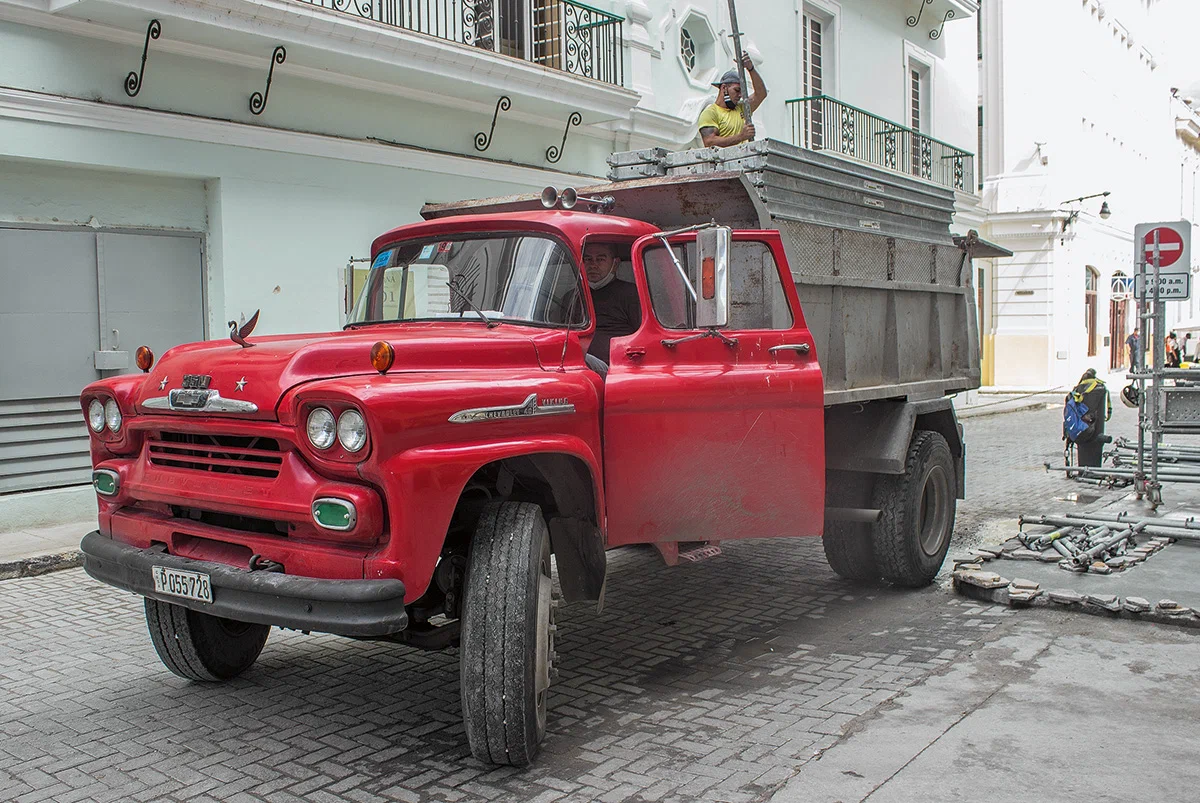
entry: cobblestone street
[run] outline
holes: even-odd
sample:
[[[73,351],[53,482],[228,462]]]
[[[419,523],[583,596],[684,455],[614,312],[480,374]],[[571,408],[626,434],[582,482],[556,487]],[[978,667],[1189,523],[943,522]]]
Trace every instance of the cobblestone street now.
[[[274,630],[258,664],[243,677],[224,686],[196,685],[175,678],[159,663],[147,637],[140,599],[94,583],[79,569],[0,584],[0,800],[294,800],[767,801],[814,755],[831,746],[861,717],[940,669],[1013,619],[1005,609],[979,607],[935,587],[915,592],[856,586],[833,577],[816,539],[727,543],[722,557],[668,569],[649,547],[612,551],[606,607],[601,615],[581,604],[559,611],[560,679],[552,691],[550,728],[540,758],[530,770],[488,768],[470,758],[459,716],[457,652],[425,653],[404,647]],[[956,538],[961,542],[992,520],[1014,518],[1023,505],[1047,504],[1079,488],[1043,471],[1042,462],[1061,460],[1061,410],[1049,409],[968,420],[968,500],[961,505]],[[1133,434],[1121,409],[1110,432]]]

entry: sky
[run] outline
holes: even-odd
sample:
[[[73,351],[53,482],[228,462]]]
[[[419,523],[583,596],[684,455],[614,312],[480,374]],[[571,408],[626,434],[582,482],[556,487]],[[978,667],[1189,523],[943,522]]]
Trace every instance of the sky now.
[[[1161,66],[1175,85],[1179,86],[1183,95],[1200,99],[1200,0],[1160,0],[1154,6],[1151,18],[1155,35],[1161,42]]]

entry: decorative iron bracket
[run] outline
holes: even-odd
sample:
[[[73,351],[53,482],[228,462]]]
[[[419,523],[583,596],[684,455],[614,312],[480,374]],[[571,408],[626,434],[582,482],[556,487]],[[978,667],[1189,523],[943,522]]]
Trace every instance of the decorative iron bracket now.
[[[249,102],[250,111],[255,115],[261,115],[265,109],[268,100],[270,87],[273,77],[273,72],[275,64],[283,64],[286,59],[286,49],[281,45],[275,47],[273,52],[265,89],[263,93],[255,92],[251,95]]]
[[[953,9],[949,9],[944,16],[940,26],[936,29],[930,31],[929,36],[930,39],[935,41],[941,38],[942,32],[947,21],[955,17],[955,12]]]
[[[546,152],[546,157],[550,163],[556,163],[561,159],[569,131],[572,126],[579,126],[582,122],[582,117],[580,113],[576,111],[571,114],[564,129],[564,132],[561,144],[558,146],[551,145]]]
[[[161,34],[161,22],[157,19],[152,19],[148,25],[142,57],[140,70],[136,72],[132,71],[126,76],[124,88],[126,93],[129,97],[136,97],[141,90],[148,53],[149,44],[151,39],[157,40]]]
[[[511,101],[509,97],[505,96],[501,96],[498,101],[494,112],[491,127],[487,133],[481,131],[476,134],[475,139],[475,147],[478,151],[483,152],[489,148],[491,143],[498,116],[501,111],[508,111],[511,107]]]
[[[919,24],[921,16],[926,5],[931,5],[935,0],[921,0],[921,4],[916,15],[911,15],[906,18],[906,23],[907,27],[915,27]]]

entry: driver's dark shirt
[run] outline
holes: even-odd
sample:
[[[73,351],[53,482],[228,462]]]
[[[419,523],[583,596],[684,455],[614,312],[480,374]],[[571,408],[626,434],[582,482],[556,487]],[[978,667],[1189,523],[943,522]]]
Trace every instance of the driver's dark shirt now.
[[[640,305],[637,288],[634,284],[619,279],[615,279],[603,288],[590,290],[595,311],[596,323],[595,334],[587,352],[606,363],[609,363],[610,342],[613,338],[627,336],[636,331],[641,322]]]

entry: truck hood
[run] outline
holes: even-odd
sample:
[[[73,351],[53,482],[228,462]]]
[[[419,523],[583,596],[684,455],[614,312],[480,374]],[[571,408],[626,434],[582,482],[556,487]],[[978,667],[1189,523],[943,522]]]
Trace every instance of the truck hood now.
[[[354,331],[282,336],[248,337],[253,346],[246,349],[228,340],[185,344],[169,350],[150,371],[135,400],[138,413],[174,415],[218,414],[224,417],[247,419],[275,419],[277,404],[290,389],[313,380],[374,373],[369,356],[371,345],[383,339],[393,346],[396,357],[391,373],[538,365],[538,355],[531,336],[531,329],[506,325],[491,329],[458,322],[380,326]],[[170,392],[185,389],[185,384],[215,391],[205,411],[190,412],[168,407]]]

